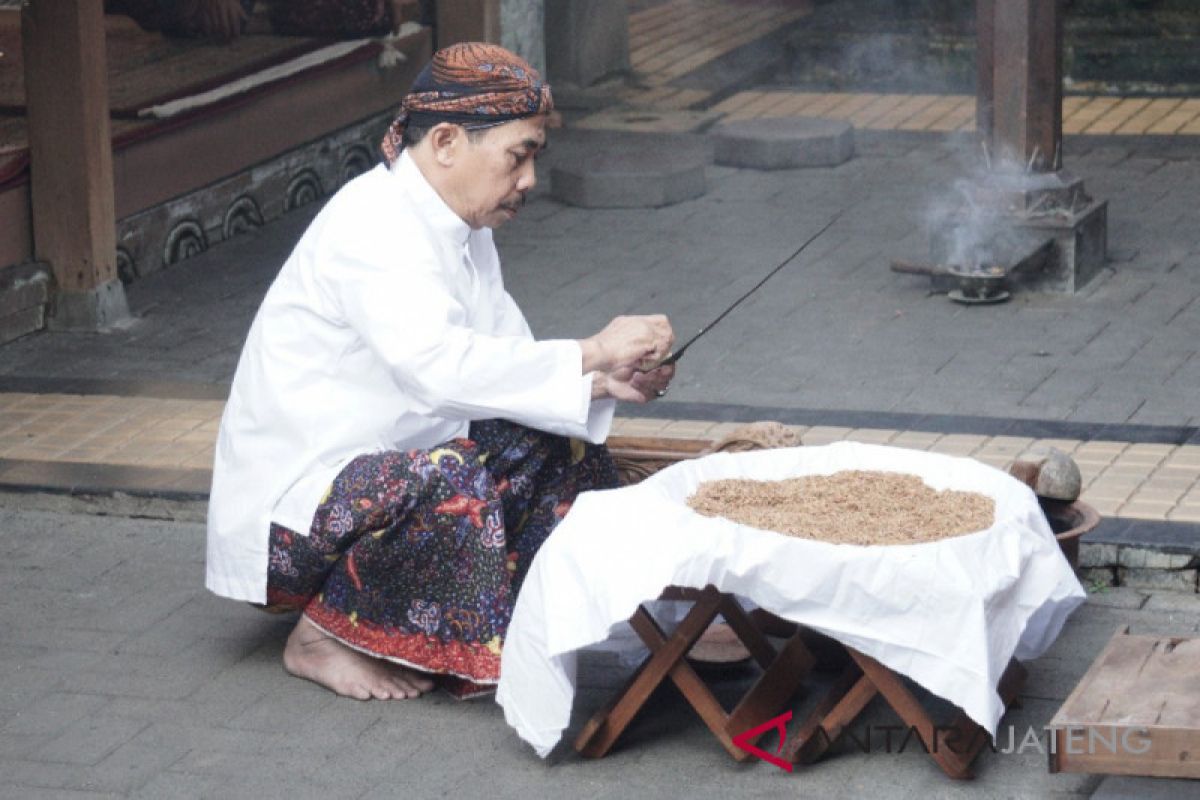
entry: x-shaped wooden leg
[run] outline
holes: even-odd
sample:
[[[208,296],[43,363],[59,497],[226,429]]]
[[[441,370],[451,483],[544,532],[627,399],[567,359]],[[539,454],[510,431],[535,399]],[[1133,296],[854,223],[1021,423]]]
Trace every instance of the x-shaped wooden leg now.
[[[795,763],[810,763],[820,757],[877,694],[882,696],[907,725],[919,735],[926,750],[944,772],[952,778],[964,779],[972,777],[970,765],[989,738],[980,726],[961,712],[950,725],[936,725],[900,676],[877,661],[851,648],[846,648],[852,660],[784,748],[783,757]],[[1025,669],[1013,659],[996,687],[1006,707],[1015,701],[1025,677]]]
[[[734,759],[743,760],[751,755],[733,743],[733,737],[775,715],[794,692],[815,661],[798,635],[792,637],[778,654],[732,596],[723,594],[711,586],[702,591],[663,595],[696,599],[693,607],[669,638],[645,608],[640,606],[629,622],[652,653],[638,668],[614,700],[594,714],[577,737],[575,747],[584,757],[601,757],[605,755],[661,682],[668,676]],[[765,672],[730,714],[726,712],[686,659],[688,652],[718,614],[723,616]]]

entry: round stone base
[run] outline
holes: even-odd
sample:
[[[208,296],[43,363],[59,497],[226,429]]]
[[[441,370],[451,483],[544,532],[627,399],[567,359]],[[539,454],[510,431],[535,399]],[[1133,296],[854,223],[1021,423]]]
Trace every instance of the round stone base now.
[[[705,169],[707,158],[695,148],[681,149],[667,143],[646,141],[633,146],[590,153],[551,169],[551,193],[559,202],[587,208],[650,208],[670,205],[702,196],[706,192]]]
[[[849,160],[854,154],[853,126],[843,121],[815,118],[794,117],[790,118],[761,118],[731,121],[714,127],[711,132],[714,139],[716,162],[721,165],[762,169],[776,169],[835,166]]]

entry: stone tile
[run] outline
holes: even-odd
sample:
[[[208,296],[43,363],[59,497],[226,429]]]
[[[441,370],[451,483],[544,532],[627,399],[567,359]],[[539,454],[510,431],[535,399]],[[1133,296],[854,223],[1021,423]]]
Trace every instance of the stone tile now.
[[[1144,607],[1147,601],[1148,593],[1137,589],[1122,586],[1104,588],[1088,592],[1087,601],[1088,605],[1106,608],[1125,609],[1140,609]]]
[[[924,450],[927,449],[940,439],[944,435],[939,433],[930,433],[918,431],[901,431],[888,443],[893,446]]]
[[[1116,545],[1108,544],[1100,544],[1082,543],[1079,550],[1079,567],[1084,568],[1100,567],[1104,568],[1113,567],[1118,564],[1118,549]]]
[[[1167,570],[1155,569],[1120,568],[1118,572],[1121,585],[1133,588],[1139,588],[1154,591],[1171,591],[1187,593],[1197,593],[1197,569]]]
[[[1160,469],[1151,475],[1147,480],[1145,485],[1150,488],[1161,489],[1178,490],[1180,497],[1197,484],[1197,476],[1183,474],[1173,471],[1165,471]]]
[[[135,736],[147,726],[144,722],[99,714],[84,718],[57,737],[52,739],[28,757],[33,760],[81,765],[95,765]]]
[[[1083,499],[1090,505],[1102,516],[1107,517],[1116,515],[1120,506],[1124,503],[1124,498],[1114,498],[1092,497],[1085,492]]]
[[[1081,443],[1073,455],[1078,459],[1092,457],[1114,457],[1128,448],[1129,444],[1125,442],[1096,440]]]
[[[1174,506],[1184,494],[1184,489],[1173,489],[1154,484],[1152,480],[1142,484],[1131,497],[1131,502],[1153,504],[1167,504]]]
[[[1173,508],[1167,515],[1167,519],[1173,522],[1193,522],[1200,523],[1200,505],[1180,505]]]
[[[828,426],[817,425],[810,428],[803,436],[804,445],[815,446],[845,440],[850,433],[852,429],[844,427]]]
[[[1117,563],[1122,567],[1152,569],[1176,570],[1195,565],[1196,557],[1189,554],[1176,554],[1160,552],[1152,549],[1127,546],[1122,546],[1119,551]]]
[[[1120,506],[1119,511],[1120,516],[1151,520],[1166,520],[1168,514],[1175,505],[1171,503],[1130,500]]]
[[[1091,796],[1091,800],[1188,800],[1193,797],[1196,789],[1195,780],[1126,776],[1106,776]]]
[[[1147,611],[1187,614],[1196,616],[1200,616],[1200,594],[1190,594],[1183,592],[1157,592],[1151,594],[1145,606]]]
[[[897,435],[898,431],[864,428],[858,428],[851,431],[846,437],[846,440],[869,444],[890,444]]]

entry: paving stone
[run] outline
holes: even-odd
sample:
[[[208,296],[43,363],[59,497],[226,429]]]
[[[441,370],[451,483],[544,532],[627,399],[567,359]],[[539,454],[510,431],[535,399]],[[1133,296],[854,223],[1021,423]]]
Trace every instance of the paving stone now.
[[[1087,603],[1091,606],[1119,609],[1140,609],[1147,603],[1147,593],[1134,588],[1123,586],[1113,586],[1111,587],[1104,587],[1088,592]]]
[[[854,153],[854,129],[850,124],[836,120],[793,117],[789,118],[762,118],[735,120],[718,124],[709,132],[715,141],[715,159],[718,164],[759,169],[780,169],[836,166],[850,159]]]
[[[67,727],[78,723],[106,705],[108,697],[65,691],[45,693],[14,713],[9,720],[0,730],[0,751],[9,756],[28,757],[32,751],[39,749],[48,741],[63,733]]]
[[[58,736],[50,740],[28,756],[33,760],[80,765],[95,765],[146,728],[147,724],[141,721],[116,717],[101,713],[82,719]]]
[[[1196,562],[1196,557],[1189,554],[1176,554],[1159,552],[1151,549],[1125,546],[1119,549],[1117,564],[1122,567],[1141,569],[1153,569],[1178,570],[1193,566]]]
[[[1110,568],[1118,565],[1118,549],[1116,545],[1103,544],[1080,543],[1078,567],[1085,568]]]
[[[1197,569],[1166,570],[1160,569],[1126,568],[1118,568],[1118,574],[1121,585],[1139,589],[1174,591],[1189,593],[1197,593]]]
[[[1091,796],[1091,800],[1189,800],[1195,797],[1196,785],[1195,780],[1125,776],[1106,776]]]
[[[704,173],[706,160],[696,154],[667,147],[647,146],[634,152],[597,154],[553,169],[551,177],[555,198],[561,202],[586,208],[654,208],[671,205],[702,196],[706,187]]]

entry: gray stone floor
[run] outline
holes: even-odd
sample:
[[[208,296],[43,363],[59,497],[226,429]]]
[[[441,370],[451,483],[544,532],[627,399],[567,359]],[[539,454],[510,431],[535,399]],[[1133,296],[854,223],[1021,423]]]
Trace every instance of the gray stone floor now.
[[[771,407],[956,414],[1106,423],[1200,425],[1200,205],[1200,164],[1191,145],[1160,147],[1133,138],[1070,143],[1066,162],[1096,196],[1109,199],[1112,261],[1103,276],[1074,298],[1019,294],[1005,305],[971,308],[931,295],[922,278],[889,273],[891,258],[923,259],[928,247],[924,219],[972,163],[954,144],[896,136],[862,140],[858,157],[838,168],[766,173],[712,167],[709,192],[701,199],[657,210],[588,211],[560,206],[541,188],[519,219],[497,234],[510,288],[542,338],[590,335],[616,313],[667,312],[682,338],[704,323],[837,212],[844,215],[809,251],[687,354],[671,396],[675,400]],[[202,589],[203,530],[197,525],[0,509],[0,582],[8,589],[0,598],[0,797],[429,797],[451,795],[602,797],[1018,797],[1089,796],[1097,777],[1048,774],[1039,752],[983,755],[973,784],[950,783],[920,751],[845,753],[790,777],[768,765],[735,766],[678,698],[666,692],[620,750],[601,762],[581,762],[568,751],[546,765],[521,744],[490,700],[460,705],[440,696],[402,705],[346,702],[282,674],[278,657],[288,622],[209,595]],[[133,285],[128,294],[137,318],[126,328],[96,335],[40,334],[0,347],[0,375],[226,383],[261,295],[315,209],[308,209]],[[1018,732],[1045,723],[1118,625],[1179,634],[1200,632],[1200,611],[1194,597],[1117,589],[1093,595],[1048,655],[1033,665],[1023,704],[1004,721]],[[603,659],[590,659],[577,711],[593,708],[619,683],[622,670]],[[585,144],[561,133],[546,158],[547,166]],[[740,685],[735,675],[723,688],[732,697]],[[877,708],[871,722],[894,722]]]
[[[661,693],[614,753],[601,761],[585,761],[563,748],[543,763],[505,725],[501,711],[489,698],[463,703],[438,695],[403,704],[345,700],[284,674],[278,658],[290,621],[209,595],[202,589],[203,531],[200,525],[0,509],[0,585],[0,620],[0,797],[261,798],[369,798],[471,796],[482,791],[495,798],[564,797],[610,798],[741,797],[1037,798],[1087,796],[1098,786],[1098,776],[1047,774],[1044,757],[1033,746],[1016,753],[983,753],[973,783],[949,781],[912,743],[900,753],[898,736],[888,753],[882,726],[898,724],[887,709],[873,705],[854,735],[872,737],[873,751],[865,754],[848,744],[827,760],[789,775],[765,763],[738,765],[728,758],[672,688]],[[1116,589],[1092,595],[1048,654],[1033,664],[1021,705],[1001,721],[1001,745],[1045,724],[1117,626],[1130,624],[1134,632],[1200,633],[1200,602],[1193,597]],[[613,657],[596,655],[583,663],[575,726],[621,683],[625,673]],[[735,673],[716,680],[717,692],[727,700],[735,698],[752,674]]]
[[[1132,137],[1073,142],[1066,150],[1066,163],[1096,197],[1109,199],[1110,265],[1076,297],[1018,293],[1009,304],[967,308],[930,293],[925,278],[889,272],[892,258],[926,259],[930,211],[954,196],[954,182],[975,168],[973,150],[951,142],[891,135],[860,140],[858,157],[836,168],[766,172],[710,167],[708,194],[694,201],[650,210],[587,210],[561,206],[541,186],[519,219],[497,233],[509,286],[540,337],[577,337],[591,334],[617,313],[665,312],[683,338],[704,324],[835,214],[843,214],[828,232],[695,347],[681,364],[671,399],[770,407],[981,415],[990,417],[1195,426],[1200,419],[1200,237],[1200,163],[1192,146],[1165,147]],[[128,293],[137,317],[129,329],[91,336],[41,333],[0,348],[0,374],[227,382],[258,300],[313,212],[310,208],[133,285]],[[579,152],[579,135],[558,131],[543,165]]]

